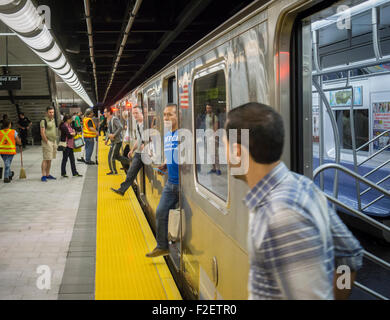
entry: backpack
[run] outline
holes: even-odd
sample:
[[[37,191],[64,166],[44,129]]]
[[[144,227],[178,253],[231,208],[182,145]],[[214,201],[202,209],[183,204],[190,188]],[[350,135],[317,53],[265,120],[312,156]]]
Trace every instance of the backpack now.
[[[47,129],[47,122],[46,118],[42,119],[40,122],[43,120],[44,122],[45,129]],[[57,125],[55,124],[56,129],[57,127]]]

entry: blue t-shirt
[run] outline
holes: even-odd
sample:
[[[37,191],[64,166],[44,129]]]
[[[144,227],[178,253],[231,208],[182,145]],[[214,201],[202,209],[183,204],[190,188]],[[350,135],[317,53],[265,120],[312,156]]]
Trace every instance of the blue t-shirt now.
[[[168,132],[164,137],[164,150],[168,171],[168,182],[175,184],[179,184],[179,177],[178,154],[178,134],[177,130],[174,132]]]

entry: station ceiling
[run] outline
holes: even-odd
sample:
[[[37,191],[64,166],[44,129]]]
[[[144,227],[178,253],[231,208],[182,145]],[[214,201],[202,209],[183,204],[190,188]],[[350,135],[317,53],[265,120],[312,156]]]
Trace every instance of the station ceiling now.
[[[143,0],[136,16],[113,81],[104,104],[108,105],[123,97],[126,93],[162,68],[181,53],[253,1],[248,0]],[[90,10],[97,77],[98,102],[103,102],[114,64],[130,14],[136,2],[135,0],[90,0]],[[90,56],[87,27],[83,0],[36,0],[36,5],[48,5],[51,10],[51,24],[52,32],[59,42],[69,61],[83,83],[86,90],[91,96],[95,96],[95,84]]]

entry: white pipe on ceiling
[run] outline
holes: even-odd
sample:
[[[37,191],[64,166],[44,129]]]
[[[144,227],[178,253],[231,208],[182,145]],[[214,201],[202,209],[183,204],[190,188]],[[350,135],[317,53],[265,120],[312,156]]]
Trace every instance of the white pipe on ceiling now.
[[[93,106],[93,103],[81,84],[77,76],[70,66],[65,56],[60,49],[58,45],[45,24],[43,23],[43,19],[38,12],[31,0],[0,0],[0,20],[5,24],[44,61],[47,65],[73,89],[89,106]]]
[[[128,36],[132,26],[135,19],[135,17],[142,3],[142,0],[137,0],[130,15],[130,17],[124,33],[123,36],[119,50],[116,57],[113,69],[111,75],[109,83],[107,87],[103,101],[103,103],[105,102],[107,95],[112,84],[112,82],[120,60],[123,53],[124,48],[127,42]]]

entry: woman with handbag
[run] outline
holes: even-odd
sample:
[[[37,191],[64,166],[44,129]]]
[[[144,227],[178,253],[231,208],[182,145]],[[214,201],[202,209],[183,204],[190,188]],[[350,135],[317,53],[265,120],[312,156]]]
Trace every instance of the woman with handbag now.
[[[63,151],[63,155],[61,167],[61,176],[64,178],[69,178],[66,174],[66,166],[68,158],[69,158],[71,166],[72,174],[75,177],[83,177],[77,171],[75,162],[74,153],[73,148],[74,150],[74,136],[76,135],[76,131],[71,127],[72,118],[69,114],[65,114],[63,120],[64,121],[60,124],[61,136],[59,145],[58,149]]]

